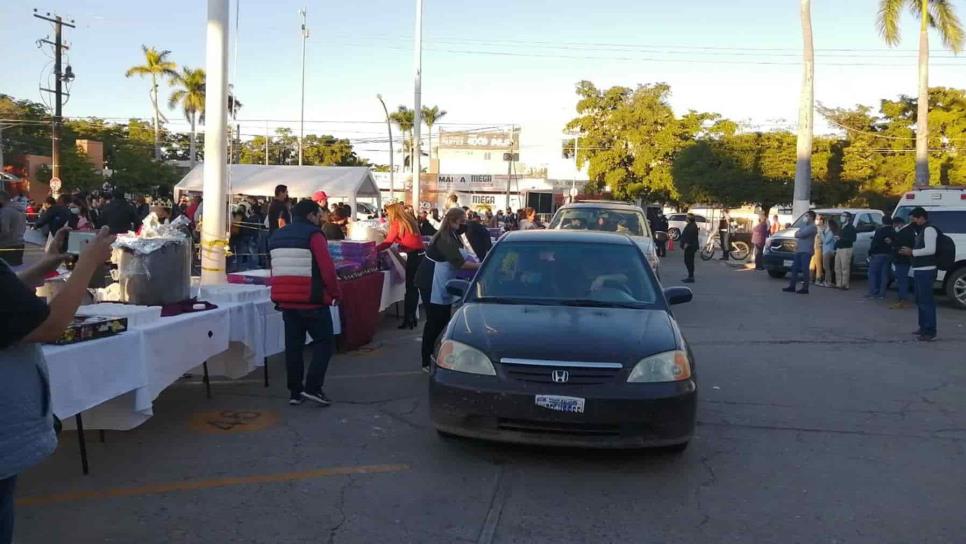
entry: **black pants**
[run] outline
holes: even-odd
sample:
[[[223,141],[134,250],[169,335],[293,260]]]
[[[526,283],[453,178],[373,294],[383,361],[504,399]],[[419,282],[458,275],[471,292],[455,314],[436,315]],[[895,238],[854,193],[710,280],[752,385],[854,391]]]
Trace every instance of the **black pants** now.
[[[659,257],[665,257],[666,255],[667,241],[656,241],[656,252]]]
[[[12,540],[15,516],[14,499],[16,475],[8,478],[0,480],[0,544],[10,544]]]
[[[695,269],[695,256],[698,249],[697,245],[689,245],[684,251],[684,259],[685,265],[687,269],[689,278],[693,278]]]
[[[419,292],[415,284],[417,271],[424,257],[423,252],[407,252],[406,271],[405,281],[406,289],[404,304],[404,319],[408,322],[416,323],[416,312],[419,301]]]
[[[282,310],[285,330],[285,352],[288,388],[293,395],[299,394],[304,390],[314,394],[322,390],[327,369],[334,347],[333,325],[329,307],[316,310]],[[305,375],[304,362],[305,336],[307,332],[313,340],[312,349],[312,358],[307,375]]]
[[[426,296],[424,299],[424,308],[426,312],[426,322],[423,330],[422,347],[422,366],[429,367],[431,360],[431,356],[434,350],[437,339],[447,326],[451,316],[451,305],[425,304],[425,300],[430,300]]]
[[[756,270],[764,270],[763,252],[764,246],[755,246],[755,266]]]
[[[730,238],[729,231],[725,230],[719,230],[722,253],[721,260],[729,260],[730,248]]]

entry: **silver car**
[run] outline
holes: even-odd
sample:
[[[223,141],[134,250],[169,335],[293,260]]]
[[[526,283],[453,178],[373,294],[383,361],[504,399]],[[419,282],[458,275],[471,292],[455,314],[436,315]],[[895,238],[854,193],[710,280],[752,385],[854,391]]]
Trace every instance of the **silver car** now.
[[[825,219],[826,225],[831,218],[839,222],[843,213],[850,213],[852,217],[852,223],[856,230],[857,238],[853,246],[852,274],[867,274],[868,268],[868,256],[873,236],[876,229],[883,225],[884,213],[878,210],[851,208],[826,208],[814,210],[817,215]],[[777,278],[783,278],[791,268],[797,244],[794,234],[803,225],[805,220],[803,216],[798,218],[792,226],[777,233],[768,239],[763,253],[765,266],[771,276]]]
[[[549,225],[549,229],[581,231],[599,231],[623,233],[632,238],[640,248],[657,276],[660,277],[660,260],[657,255],[654,239],[655,235],[667,241],[667,233],[653,233],[641,207],[628,203],[613,201],[583,201],[563,206],[558,209]]]

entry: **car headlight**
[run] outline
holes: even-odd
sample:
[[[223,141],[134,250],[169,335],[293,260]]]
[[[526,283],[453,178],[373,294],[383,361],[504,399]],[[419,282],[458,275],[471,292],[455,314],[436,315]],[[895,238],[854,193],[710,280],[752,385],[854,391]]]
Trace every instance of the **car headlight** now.
[[[630,383],[653,383],[682,381],[691,378],[691,367],[689,358],[686,352],[678,350],[653,355],[643,359],[633,368],[627,380]]]
[[[495,368],[489,358],[482,352],[470,346],[451,340],[446,340],[441,343],[436,360],[437,366],[454,371],[474,374],[496,376]]]

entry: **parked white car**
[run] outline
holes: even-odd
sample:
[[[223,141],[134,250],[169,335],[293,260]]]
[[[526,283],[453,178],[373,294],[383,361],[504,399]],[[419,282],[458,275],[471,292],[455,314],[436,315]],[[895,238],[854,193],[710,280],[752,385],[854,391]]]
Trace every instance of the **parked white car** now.
[[[911,191],[905,194],[898,204],[893,215],[901,217],[907,221],[912,210],[917,207],[923,207],[929,214],[928,221],[954,241],[956,246],[956,260],[953,269],[949,271],[939,271],[936,287],[942,289],[960,309],[966,309],[966,187],[931,187],[927,189]]]
[[[675,213],[667,216],[668,222],[668,234],[671,240],[678,240],[687,223],[687,213]],[[709,233],[712,229],[712,224],[705,216],[701,215],[695,214],[695,221],[700,233]]]

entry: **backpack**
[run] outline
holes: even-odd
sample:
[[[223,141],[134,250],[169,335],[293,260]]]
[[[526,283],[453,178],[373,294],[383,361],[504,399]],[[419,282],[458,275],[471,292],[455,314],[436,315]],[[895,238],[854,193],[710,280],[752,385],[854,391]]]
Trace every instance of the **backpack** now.
[[[937,234],[935,260],[938,270],[948,271],[952,269],[956,260],[956,247],[955,243],[952,239],[937,228],[933,226],[936,230]]]

